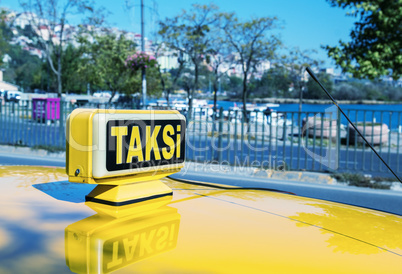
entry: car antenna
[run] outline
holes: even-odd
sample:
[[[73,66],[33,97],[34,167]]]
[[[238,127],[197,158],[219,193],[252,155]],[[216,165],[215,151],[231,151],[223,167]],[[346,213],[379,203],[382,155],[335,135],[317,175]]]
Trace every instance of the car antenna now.
[[[372,150],[377,156],[384,164],[389,170],[398,180],[401,184],[402,182],[402,181],[385,161],[371,145],[353,123],[340,107],[333,97],[331,95],[320,82],[313,72],[309,67],[306,67],[306,70],[313,79],[315,81],[319,84],[319,85],[324,91],[333,103],[345,117],[355,130],[362,138],[365,142]]]

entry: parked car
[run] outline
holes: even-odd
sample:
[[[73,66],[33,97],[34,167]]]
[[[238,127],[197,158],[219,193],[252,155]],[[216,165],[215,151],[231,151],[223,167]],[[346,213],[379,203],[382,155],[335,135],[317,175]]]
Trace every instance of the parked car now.
[[[19,102],[21,100],[21,96],[22,92],[16,91],[5,91],[4,96],[5,101],[8,102]]]
[[[4,90],[0,90],[0,105],[4,103],[4,97],[5,91]]]

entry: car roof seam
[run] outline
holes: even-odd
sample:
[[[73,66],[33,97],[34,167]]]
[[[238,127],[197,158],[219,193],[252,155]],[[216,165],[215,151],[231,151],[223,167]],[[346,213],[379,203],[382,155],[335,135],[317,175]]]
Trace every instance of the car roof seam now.
[[[363,240],[336,231],[322,227],[318,225],[313,224],[303,221],[292,218],[279,214],[265,210],[245,205],[240,204],[235,202],[228,201],[223,199],[206,195],[195,193],[195,194],[224,202],[229,203],[248,208],[252,209],[266,213],[279,217],[291,220],[297,222],[301,223],[314,227],[325,230],[326,231],[346,237],[360,242],[371,246],[376,247],[384,251],[386,251],[398,256],[402,257],[402,254],[400,254],[391,250]]]

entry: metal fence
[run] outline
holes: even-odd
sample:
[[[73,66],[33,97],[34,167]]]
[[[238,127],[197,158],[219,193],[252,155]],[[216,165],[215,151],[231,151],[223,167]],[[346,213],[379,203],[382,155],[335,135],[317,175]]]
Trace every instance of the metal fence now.
[[[68,116],[75,108],[85,107],[86,108],[132,108],[132,104],[98,103],[89,103],[51,102],[46,106],[46,102],[37,102],[29,100],[22,100],[18,102],[0,102],[0,144],[14,145],[41,148],[41,147],[53,150],[64,150],[66,141],[65,132],[65,123]]]
[[[391,174],[375,155],[353,128],[346,123],[344,119],[336,109],[332,108],[325,112],[274,112],[269,114],[259,111],[250,111],[245,118],[241,110],[225,111],[221,109],[214,120],[212,115],[205,115],[206,109],[195,109],[192,119],[188,121],[187,135],[189,140],[187,144],[187,158],[195,161],[220,163],[241,166],[253,166],[271,169],[277,169],[319,171],[360,172],[375,175],[387,176]],[[347,114],[370,143],[397,173],[401,174],[401,132],[399,128],[402,112],[358,110],[348,110]]]
[[[364,142],[361,138],[336,109],[331,108],[324,112],[279,112],[248,111],[246,117],[241,109],[226,110],[220,109],[215,115],[211,108],[193,108],[191,115],[184,113],[187,117],[186,159],[207,164],[235,165],[240,167],[251,166],[272,169],[319,171],[360,172],[375,175],[387,176],[391,174]],[[102,104],[88,104],[82,105],[65,102],[52,106],[52,111],[61,114],[58,116],[38,115],[32,101],[4,102],[0,107],[0,143],[4,144],[63,150],[65,146],[65,122],[68,115],[76,107],[97,108],[132,108],[132,105]],[[401,161],[401,126],[402,112],[390,111],[356,110],[346,110],[347,114],[367,139],[400,177],[402,172]]]

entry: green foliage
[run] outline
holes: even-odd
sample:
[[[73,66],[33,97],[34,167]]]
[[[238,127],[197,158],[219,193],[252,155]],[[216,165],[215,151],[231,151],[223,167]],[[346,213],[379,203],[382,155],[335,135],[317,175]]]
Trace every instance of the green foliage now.
[[[257,84],[255,89],[252,93],[257,97],[263,98],[265,97],[288,98],[294,98],[298,96],[298,93],[292,89],[293,82],[291,78],[290,71],[282,67],[273,67],[264,73],[261,79]]]
[[[4,70],[4,80],[18,86],[24,90],[29,92],[36,88],[40,88],[42,83],[42,61],[36,56],[30,54],[17,45],[8,44],[14,36],[10,28],[6,23],[4,19],[6,14],[3,10],[0,15],[0,62],[1,64],[5,53],[12,59],[8,62],[1,65]]]
[[[319,85],[311,78],[309,78],[307,84],[307,91],[304,96],[305,98],[310,99],[328,99],[327,95],[325,93]],[[331,95],[332,93],[333,87],[333,83],[329,75],[325,73],[318,73],[316,75],[318,79],[327,90]]]
[[[47,61],[52,72],[55,76],[57,84],[57,92],[59,97],[61,97],[63,89],[62,60],[65,47],[69,42],[65,31],[72,14],[78,14],[82,15],[89,14],[91,17],[95,11],[92,2],[87,0],[70,0],[58,1],[38,0],[34,1],[26,0],[20,0],[20,6],[28,16],[29,24],[31,25],[31,29],[39,29],[44,26],[47,28],[49,36],[57,38],[58,39],[46,39],[37,32],[31,32],[36,43],[39,48],[44,51]],[[33,14],[42,20],[38,20]]]
[[[269,35],[269,32],[276,28],[277,17],[270,18],[270,17],[253,18],[248,21],[240,22],[238,18],[233,14],[223,14],[225,22],[223,27],[227,38],[226,42],[230,45],[231,50],[238,55],[238,63],[242,68],[243,74],[247,76],[253,69],[264,61],[272,60],[274,58],[276,50],[281,43],[279,39],[274,34]]]
[[[81,62],[81,57],[82,53],[80,48],[77,48],[70,44],[69,44],[64,51],[62,58],[62,82],[64,91],[70,93],[77,93],[75,94],[85,93],[87,89],[87,80],[84,74],[80,73],[79,70]]]
[[[383,82],[367,81],[350,81],[348,82],[340,83],[334,86],[333,93],[333,98],[340,100],[368,100],[387,101],[391,100],[394,101],[398,101],[402,100],[402,87],[395,87],[388,85]]]
[[[163,77],[160,79],[163,79],[165,87],[165,90],[171,92],[175,89],[177,85],[176,86],[177,81],[180,76],[181,72],[180,73],[178,68],[176,69],[172,69],[168,72],[160,73],[160,77]],[[176,83],[175,81],[176,78]]]
[[[44,145],[36,145],[32,147],[31,146],[31,150],[45,150],[51,153],[60,153],[65,152],[65,147],[50,146]]]
[[[299,110],[302,111],[302,101],[304,93],[306,89],[305,70],[306,67],[316,66],[321,62],[314,59],[310,56],[316,51],[310,50],[301,50],[297,47],[296,47],[289,50],[287,54],[281,57],[279,64],[283,67],[289,72],[288,76],[291,80],[292,88],[292,92],[295,98],[299,96]]]
[[[346,183],[351,186],[364,187],[372,188],[377,189],[390,189],[391,185],[391,182],[395,181],[394,179],[378,177],[371,178],[358,173],[337,173],[332,175],[333,179],[334,177],[338,182],[342,182]]]
[[[127,39],[122,35],[118,37],[111,34],[101,36],[95,35],[92,42],[91,36],[81,36],[79,40],[81,44],[82,57],[80,63],[78,72],[84,75],[91,86],[101,90],[108,90],[112,91],[112,98],[118,92],[128,94],[132,94],[140,92],[141,86],[141,79],[139,71],[134,72],[126,66],[126,59],[135,52],[135,45],[133,41]],[[151,94],[158,94],[162,91],[158,79],[157,68],[154,67],[147,70],[147,91]]]
[[[81,60],[79,67],[79,72],[86,76],[86,78],[91,85],[102,90],[109,90],[113,92],[112,97],[118,91],[126,93],[132,93],[132,86],[136,79],[131,75],[131,71],[126,68],[125,59],[135,51],[135,45],[132,41],[128,40],[123,36],[117,37],[114,35],[105,35],[103,36],[94,36],[93,40],[86,36],[82,36],[78,39],[82,46],[81,50],[83,54]]]
[[[3,58],[8,48],[8,44],[7,40],[9,40],[7,36],[7,29],[8,29],[5,23],[5,12],[3,9],[0,13],[0,67],[3,63]]]
[[[241,98],[241,88],[240,88],[242,85],[242,78],[241,78],[234,75],[230,76],[226,76],[222,78],[221,84],[222,90],[224,90],[226,91],[233,96],[235,96]]]
[[[237,55],[237,63],[241,66],[243,75],[242,84],[242,91],[243,111],[246,118],[246,104],[249,90],[248,89],[249,81],[256,67],[264,61],[272,61],[275,56],[275,52],[281,43],[278,37],[270,32],[277,27],[276,25],[277,17],[272,17],[250,18],[252,19],[242,22],[233,14],[221,14],[224,19],[223,27],[226,37],[225,43],[229,44],[229,48]]]
[[[199,89],[199,80],[200,70],[205,57],[210,52],[213,39],[211,32],[215,30],[219,21],[219,16],[216,12],[219,8],[213,4],[207,5],[192,4],[192,10],[188,12],[184,10],[181,14],[173,18],[168,18],[160,22],[160,27],[159,34],[168,47],[180,53],[179,60],[180,65],[191,62],[193,71],[190,73],[182,76],[178,82],[188,92],[190,113],[191,115],[192,101],[195,91]]]
[[[344,82],[346,83],[341,83],[337,85],[335,85],[334,90],[333,97],[337,100],[358,100],[366,97],[365,96],[365,95],[362,89],[361,89],[357,86],[351,83],[348,83]]]
[[[6,65],[4,75],[4,80],[17,85],[24,89],[24,91],[31,91],[35,88],[41,88],[42,70],[42,61],[36,56],[31,55],[28,51],[23,50],[20,46],[14,45],[9,45],[8,49],[6,53],[11,57],[11,61]]]
[[[327,46],[325,48],[328,52],[328,56],[334,59],[337,65],[342,68],[343,72],[347,72],[352,73],[354,77],[374,79],[384,75],[390,75],[395,80],[399,79],[402,74],[402,41],[401,37],[402,29],[402,0],[397,0],[393,1],[387,0],[327,0],[334,6],[351,9],[353,10],[349,15],[359,18],[350,34],[352,41],[348,42],[339,41],[340,45],[335,47]]]
[[[203,60],[204,56],[209,50],[211,40],[210,31],[215,27],[218,20],[216,13],[215,13],[218,7],[214,5],[203,5],[193,4],[191,13],[184,10],[181,14],[173,18],[166,18],[165,20],[160,22],[160,28],[159,33],[167,46],[184,54],[190,59],[194,66],[198,67]],[[181,56],[181,58],[186,58],[186,56]]]
[[[147,81],[147,94],[159,98],[162,94],[162,87],[160,82],[158,78],[159,72],[157,68],[153,67],[147,69],[147,75],[146,73]],[[140,81],[137,81],[138,85],[134,87],[136,91],[141,89],[141,85]]]
[[[317,67],[320,63],[312,57],[313,52],[292,48],[279,61],[276,55],[277,49],[282,46],[280,40],[271,32],[278,27],[276,18],[264,17],[240,21],[234,14],[220,13],[215,5],[193,5],[193,9],[161,22],[159,33],[162,41],[154,57],[177,55],[180,67],[169,71],[153,67],[157,61],[152,59],[153,65],[147,63],[147,89],[149,94],[159,96],[163,89],[166,96],[179,88],[185,89],[193,99],[200,90],[218,90],[218,82],[224,91],[245,101],[248,96],[260,98],[272,97],[283,98],[295,98],[328,99],[315,82],[305,79],[305,66]],[[50,46],[49,51],[44,51],[46,60],[41,60],[16,46],[8,44],[13,35],[9,27],[1,19],[0,24],[0,61],[6,52],[12,59],[10,63],[3,64],[5,80],[20,86],[26,91],[32,91],[36,88],[53,91],[59,90],[59,83],[62,83],[62,90],[71,93],[85,93],[88,82],[93,90],[108,90],[128,94],[139,93],[141,89],[141,64],[133,70],[127,69],[127,57],[135,53],[136,49],[133,42],[121,37],[110,35],[97,36],[86,33],[80,36],[77,49],[64,39],[62,48],[55,44]],[[389,10],[384,1],[364,1],[328,0],[332,5],[344,8],[355,7],[354,16],[360,17],[360,21],[353,32],[353,43],[347,43],[348,49],[327,47],[328,51],[338,55],[346,65],[344,71],[352,72],[351,67],[361,76],[372,76],[365,74],[370,66],[374,67],[374,63],[368,59],[371,65],[366,67],[352,57],[362,51],[365,59],[374,54],[378,62],[387,62],[391,60],[400,70],[400,39],[394,39],[400,29],[400,12],[391,19],[395,12]],[[328,75],[320,74],[319,78],[336,99],[360,100],[364,99],[379,100],[402,100],[402,89],[379,82],[358,81],[352,80],[334,85]],[[29,26],[24,29],[17,28],[19,34],[29,38],[34,42],[29,45],[40,49],[44,43]],[[271,69],[267,70],[260,79],[254,76],[257,67],[264,61],[271,61]],[[369,43],[356,39],[369,36],[373,27],[382,32]],[[228,76],[227,72],[235,66],[242,69],[242,76]],[[79,4],[86,1],[64,0],[75,4],[71,11],[81,12]],[[383,34],[392,26],[395,31],[385,40]],[[40,0],[41,4],[48,7],[56,3]],[[393,55],[387,48],[398,49],[399,54]],[[385,52],[375,52],[374,47],[381,48]],[[352,53],[352,46],[356,48],[358,44],[361,48]],[[389,5],[393,7],[402,0],[398,0]],[[379,24],[386,21],[392,25],[386,26]],[[93,14],[90,6],[83,8]],[[367,24],[371,20],[376,20],[374,25]],[[59,14],[57,19],[62,19],[64,15]],[[364,54],[365,48],[372,53]],[[382,71],[375,68],[376,75]],[[34,5],[28,8],[38,8]],[[47,59],[47,52],[51,57]]]

